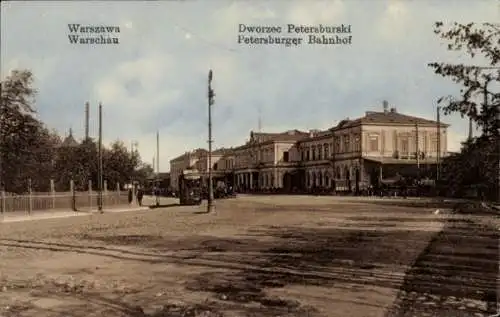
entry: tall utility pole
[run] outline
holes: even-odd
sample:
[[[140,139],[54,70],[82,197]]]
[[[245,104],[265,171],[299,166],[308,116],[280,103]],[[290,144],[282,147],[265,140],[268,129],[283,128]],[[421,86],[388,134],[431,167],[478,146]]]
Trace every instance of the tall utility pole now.
[[[89,138],[89,126],[90,110],[90,106],[89,102],[86,102],[85,105],[85,140],[86,142]]]
[[[262,132],[262,115],[261,108],[259,105],[258,112],[258,131],[259,133]]]
[[[336,176],[337,178],[335,162],[336,160],[336,154],[337,148],[336,144],[335,129],[337,127],[334,127],[330,129],[331,133],[332,141],[331,162],[332,168],[332,172],[331,177],[332,175],[332,182],[331,180],[332,186],[332,190],[335,195],[336,193]],[[308,184],[305,184],[306,186],[305,185],[306,189]],[[307,158],[308,154],[306,154]]]
[[[437,139],[436,158],[436,180],[438,181],[440,177],[440,165],[441,147],[441,139],[440,124],[441,126],[440,119],[440,108],[441,107],[437,106]]]
[[[103,213],[103,167],[102,146],[102,105],[103,104],[99,103],[99,114],[98,112],[99,120],[99,133],[98,154],[98,158],[99,162],[98,163],[99,167],[98,180],[98,208],[99,212]]]
[[[419,142],[419,133],[418,122],[415,123],[416,139],[416,158],[418,178],[420,178],[420,159]]]
[[[215,94],[211,86],[212,79],[213,77],[213,73],[210,69],[208,76],[208,191],[208,195],[207,214],[213,211],[215,207],[213,201],[214,200],[213,193],[212,170],[212,125],[211,108],[214,103]]]
[[[134,151],[137,151],[138,143],[137,141],[132,141],[131,144],[131,154],[134,154]]]
[[[0,215],[2,215],[3,217],[5,202],[5,195],[4,191],[5,191],[4,185],[3,170],[3,159],[4,151],[0,150]],[[3,146],[3,140],[4,142],[2,127],[2,122],[0,122],[0,145]],[[4,107],[0,106],[0,118],[2,117],[2,113],[4,109]]]
[[[156,206],[158,206],[160,205],[159,198],[159,187],[160,183],[159,176],[160,178],[159,163],[159,131],[157,131],[156,138],[156,190]]]
[[[473,121],[471,117],[469,117],[469,124],[468,137],[468,141],[471,141],[473,138]]]
[[[131,160],[132,158],[133,160],[135,151],[137,151],[138,142],[136,141],[132,141],[131,144],[130,152]],[[131,186],[133,187],[134,183],[134,179],[132,175],[131,174],[129,181]]]

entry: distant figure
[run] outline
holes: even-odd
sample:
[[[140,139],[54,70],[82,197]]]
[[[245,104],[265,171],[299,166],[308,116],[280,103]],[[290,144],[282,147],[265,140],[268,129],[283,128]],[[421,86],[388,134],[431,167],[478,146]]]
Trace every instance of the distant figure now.
[[[142,189],[143,188],[139,188],[137,192],[137,199],[139,206],[142,206],[142,201],[144,193]]]
[[[130,205],[133,201],[133,193],[131,188],[129,188],[128,193],[128,201]]]

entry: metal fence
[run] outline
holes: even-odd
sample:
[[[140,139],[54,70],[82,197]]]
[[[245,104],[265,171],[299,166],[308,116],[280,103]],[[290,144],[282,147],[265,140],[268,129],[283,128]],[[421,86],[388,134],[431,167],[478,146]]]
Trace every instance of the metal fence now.
[[[99,192],[92,188],[92,183],[89,182],[88,191],[74,191],[75,185],[71,183],[71,190],[64,192],[56,192],[53,185],[51,192],[35,192],[28,186],[27,193],[19,194],[14,194],[3,191],[0,192],[0,211],[5,213],[12,212],[23,212],[30,213],[36,211],[51,211],[55,210],[68,211],[89,211],[98,208],[99,198]],[[121,190],[119,185],[113,190],[108,190],[105,183],[102,193],[102,204],[103,208],[108,208],[114,206],[125,205],[129,204],[127,191]]]

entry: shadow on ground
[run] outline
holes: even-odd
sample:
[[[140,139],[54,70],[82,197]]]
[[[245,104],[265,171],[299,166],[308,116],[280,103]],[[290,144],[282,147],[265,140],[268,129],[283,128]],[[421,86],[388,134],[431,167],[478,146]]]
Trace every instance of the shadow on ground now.
[[[425,250],[419,255],[414,264],[407,273],[396,300],[385,316],[388,317],[429,316],[486,316],[496,314],[497,304],[497,294],[499,247],[499,237],[498,230],[494,225],[482,224],[466,219],[448,219],[442,231],[435,235]],[[473,210],[460,209],[454,211],[460,214],[477,213]]]
[[[155,204],[149,205],[150,210],[151,209],[164,208],[168,208],[180,206],[180,204],[176,203],[173,203],[169,204],[161,204],[157,205]]]
[[[223,312],[229,311],[238,313],[227,315],[269,317],[273,316],[301,317],[325,316],[320,311],[306,304],[308,296],[315,296],[325,303],[331,302],[332,289],[338,294],[343,292],[376,291],[374,287],[400,288],[397,298],[386,317],[407,317],[423,310],[433,316],[470,316],[471,312],[491,312],[496,296],[496,284],[498,269],[498,232],[496,228],[469,221],[449,220],[438,234],[421,230],[367,230],[356,228],[343,228],[265,227],[249,232],[246,237],[222,239],[218,237],[204,236],[179,237],[146,235],[116,235],[110,236],[105,233],[92,233],[81,236],[82,240],[106,243],[106,247],[89,247],[73,246],[81,253],[92,253],[99,249],[100,255],[118,258],[112,251],[119,252],[122,259],[155,263],[175,263],[182,265],[206,266],[210,271],[194,276],[183,285],[190,292],[209,292],[210,300],[200,306],[186,306],[166,305],[161,311],[147,315],[119,302],[113,304],[130,317],[224,316]],[[299,297],[280,295],[271,291],[296,286],[323,286],[325,291],[317,294],[304,293]],[[145,255],[147,250],[158,254],[169,251],[186,251],[192,253],[192,257],[164,256],[160,259],[152,260]],[[146,249],[143,253],[133,252],[134,258],[127,258],[123,250],[113,250],[113,246],[127,245]],[[489,307],[471,306],[466,303],[449,304],[451,297],[457,301],[461,298],[489,302]],[[404,282],[389,267],[409,266]],[[375,308],[386,309],[368,301],[362,303],[352,300],[352,304],[363,305],[369,310]],[[345,296],[343,301],[350,303],[351,299]],[[395,217],[390,220],[396,223],[399,218]],[[197,260],[196,264],[189,261],[193,258]],[[431,244],[426,244],[434,234]],[[422,217],[421,222],[430,220]],[[371,219],[357,219],[367,221]]]
[[[212,307],[214,311],[236,311],[238,316],[259,316],[263,317],[280,316],[296,317],[303,316],[325,316],[306,303],[308,296],[316,296],[326,303],[331,301],[329,288],[354,292],[370,286],[380,286],[397,287],[401,282],[390,272],[375,272],[377,268],[386,265],[408,264],[408,258],[414,257],[412,249],[407,246],[423,244],[431,233],[423,231],[413,231],[410,237],[405,230],[382,231],[347,229],[323,228],[267,227],[257,231],[249,232],[247,237],[223,239],[207,236],[181,237],[177,238],[149,235],[133,235],[105,236],[100,232],[78,237],[84,241],[95,241],[86,248],[76,245],[72,246],[75,252],[94,254],[125,260],[143,261],[147,263],[177,263],[181,265],[205,266],[209,271],[192,277],[185,285],[188,292],[207,292],[211,294]],[[279,289],[293,285],[325,287],[324,292],[317,294],[306,293],[298,297],[272,294],[271,289]],[[164,256],[160,259],[149,259],[146,254],[148,250],[155,253],[169,251],[189,251],[198,262],[192,263],[177,256]],[[57,244],[46,242],[30,242],[29,248],[36,248],[67,252],[71,244]],[[112,246],[129,245],[145,248],[143,256],[139,253],[116,248]],[[373,309],[374,303],[365,303],[367,309]],[[105,246],[95,246],[96,241],[104,242]],[[141,316],[128,312],[129,316]],[[344,299],[345,302],[351,303],[351,299]],[[353,300],[353,304],[361,304]],[[66,250],[57,250],[58,247]]]
[[[454,214],[475,215],[500,215],[499,207],[488,203],[484,203],[477,201],[459,201],[459,202],[451,200],[435,199],[424,199],[420,200],[408,199],[397,199],[393,200],[389,198],[388,199],[363,201],[362,203],[371,204],[382,206],[388,206],[408,208],[444,209],[450,209]]]

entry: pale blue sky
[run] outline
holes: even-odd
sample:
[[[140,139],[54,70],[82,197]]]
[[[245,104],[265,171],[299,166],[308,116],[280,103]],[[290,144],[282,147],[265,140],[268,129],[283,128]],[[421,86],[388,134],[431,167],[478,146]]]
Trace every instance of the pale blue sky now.
[[[459,89],[448,80],[433,74],[427,63],[434,61],[458,61],[461,57],[455,53],[450,53],[433,32],[433,24],[436,20],[467,22],[500,21],[500,3],[494,0],[458,1],[392,1],[376,0],[326,1],[312,0],[238,1],[213,0],[209,1],[105,2],[61,2],[3,2],[1,6],[1,63],[2,79],[12,68],[28,68],[33,70],[39,92],[36,105],[42,120],[63,134],[71,127],[80,138],[84,133],[84,101],[91,101],[91,133],[97,135],[97,102],[102,101],[104,109],[104,139],[108,142],[120,138],[128,144],[136,140],[143,159],[150,162],[155,154],[155,131],[160,130],[160,170],[168,170],[168,160],[188,150],[206,146],[207,134],[206,120],[207,116],[206,85],[208,69],[213,68],[216,100],[213,110],[215,146],[233,146],[245,142],[251,129],[258,129],[258,114],[260,108],[263,131],[276,132],[291,129],[325,129],[335,124],[337,120],[360,117],[368,110],[381,110],[382,100],[386,99],[402,113],[435,119],[436,100],[442,95],[459,93]],[[352,24],[353,45],[347,46],[317,46],[305,45],[289,48],[274,46],[245,46],[237,44],[239,23],[286,27],[287,23],[314,25]],[[68,39],[68,25],[72,23],[120,26],[120,45],[71,45]],[[467,133],[467,122],[458,116],[442,118],[452,125],[449,140],[451,150],[456,150]]]

